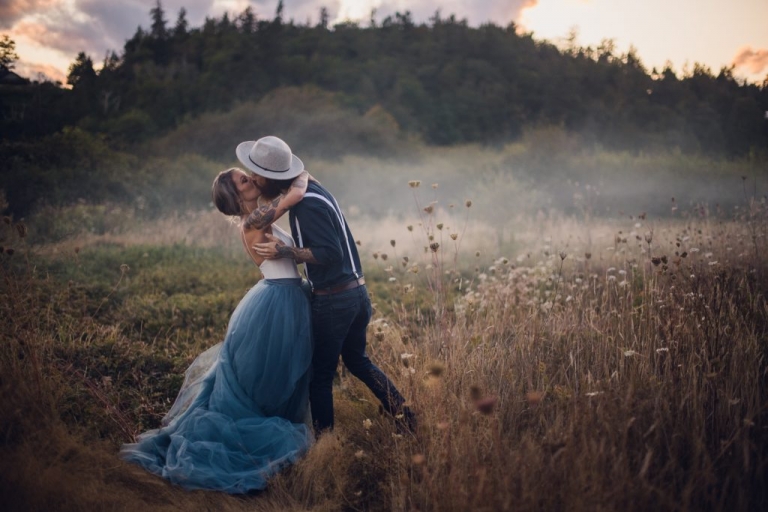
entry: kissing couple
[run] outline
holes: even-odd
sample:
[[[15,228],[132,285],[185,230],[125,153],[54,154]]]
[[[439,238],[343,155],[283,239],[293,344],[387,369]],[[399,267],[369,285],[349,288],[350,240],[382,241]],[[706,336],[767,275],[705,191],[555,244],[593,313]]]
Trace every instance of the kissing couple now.
[[[213,202],[221,213],[239,219],[239,233],[245,250],[264,277],[247,292],[232,314],[224,340],[198,356],[186,372],[181,390],[159,428],[140,434],[136,443],[122,445],[121,457],[188,489],[208,489],[241,494],[264,489],[270,477],[305,454],[316,437],[334,428],[332,384],[340,356],[348,371],[367,385],[402,430],[415,432],[416,418],[391,380],[366,355],[366,331],[373,312],[355,242],[337,200],[305,170],[302,162],[282,139],[269,135],[255,141],[241,142],[235,152],[245,169],[233,168],[219,173],[212,185]],[[288,211],[291,235],[272,224]],[[297,268],[304,263],[306,284]]]

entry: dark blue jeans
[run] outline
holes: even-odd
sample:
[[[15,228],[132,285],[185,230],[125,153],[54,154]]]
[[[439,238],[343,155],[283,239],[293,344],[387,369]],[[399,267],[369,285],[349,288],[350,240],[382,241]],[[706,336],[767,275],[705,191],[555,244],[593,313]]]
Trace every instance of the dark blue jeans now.
[[[315,345],[313,359],[313,375],[310,385],[310,401],[314,427],[317,434],[334,426],[332,385],[340,354],[345,365],[350,372],[368,386],[389,413],[395,415],[402,411],[405,400],[387,376],[371,362],[366,353],[366,329],[372,315],[371,303],[365,286],[360,286],[354,289],[331,295],[313,295],[312,300],[312,325]]]

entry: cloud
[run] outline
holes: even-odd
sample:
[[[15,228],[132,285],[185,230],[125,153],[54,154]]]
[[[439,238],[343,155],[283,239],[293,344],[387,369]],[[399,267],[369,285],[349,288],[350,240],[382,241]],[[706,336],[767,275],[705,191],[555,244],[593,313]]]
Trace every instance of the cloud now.
[[[341,4],[345,3],[345,0],[284,0],[284,20],[292,20],[298,24],[302,24],[309,20],[313,23],[318,23],[320,8],[325,7],[329,12],[330,19],[333,19],[339,11]],[[252,0],[249,2],[244,2],[251,5],[255,13],[262,19],[272,19],[276,12],[277,0]],[[245,9],[235,9],[234,14],[238,14]],[[216,0],[221,3],[224,0]],[[233,9],[229,9],[231,13]]]
[[[11,31],[12,37],[23,37],[42,47],[50,48],[64,53],[73,55],[80,51],[84,51],[98,59],[109,50],[120,51],[127,39],[131,37],[139,25],[147,29],[151,24],[150,11],[155,5],[155,0],[125,0],[113,3],[100,0],[79,0],[69,3],[58,0],[24,0],[25,10],[18,6],[12,11],[21,13]],[[187,19],[194,26],[200,25],[214,4],[214,0],[166,0],[162,4],[169,27],[174,25],[179,10],[183,7],[187,10]]]
[[[19,75],[34,80],[46,80],[54,82],[58,81],[65,85],[66,82],[66,75],[59,69],[53,65],[37,63],[21,62],[17,62],[14,71]]]
[[[38,21],[29,21],[23,20],[16,24],[12,31],[12,37],[18,37],[25,38],[41,47],[54,49],[66,54],[75,54],[80,51],[85,51],[92,54],[96,52],[100,53],[110,45],[111,41],[106,35],[99,32],[97,28],[92,25],[73,23],[64,23],[56,25],[45,24]]]
[[[0,28],[5,29],[11,28],[15,22],[27,15],[47,9],[59,3],[62,0],[0,0]]]
[[[403,0],[386,0],[377,7],[377,18],[392,15],[397,11],[402,13],[407,10],[411,12],[416,22],[425,22],[439,9],[442,17],[447,17],[454,13],[458,19],[466,18],[471,25],[477,25],[491,21],[497,24],[505,25],[512,21],[518,20],[523,10],[535,6],[539,0],[509,0],[505,1],[491,0],[444,0],[437,2],[430,0],[407,1]]]
[[[139,26],[148,29],[151,25],[150,10],[155,7],[155,0],[125,0],[113,3],[100,0],[76,0],[75,4],[77,11],[83,14],[94,24],[98,27],[98,32],[103,36],[93,38],[95,45],[99,47],[102,52],[107,49],[118,50],[122,48],[126,40],[131,37]],[[214,5],[215,0],[166,0],[161,3],[169,28],[174,26],[181,8],[186,9],[186,19],[193,26],[200,26]]]
[[[738,68],[746,68],[751,74],[759,74],[768,70],[768,49],[753,49],[749,46],[744,46],[738,50],[737,54],[731,63]]]

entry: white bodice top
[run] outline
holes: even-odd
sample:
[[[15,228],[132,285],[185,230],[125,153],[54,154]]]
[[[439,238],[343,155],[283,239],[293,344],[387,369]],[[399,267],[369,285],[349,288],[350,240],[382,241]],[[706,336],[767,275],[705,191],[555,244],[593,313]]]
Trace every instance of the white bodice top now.
[[[259,267],[264,279],[300,278],[301,277],[298,271],[297,266],[294,260],[290,258],[281,258],[277,259],[265,259]],[[295,246],[293,239],[289,234],[276,225],[272,225],[272,234],[291,247]]]

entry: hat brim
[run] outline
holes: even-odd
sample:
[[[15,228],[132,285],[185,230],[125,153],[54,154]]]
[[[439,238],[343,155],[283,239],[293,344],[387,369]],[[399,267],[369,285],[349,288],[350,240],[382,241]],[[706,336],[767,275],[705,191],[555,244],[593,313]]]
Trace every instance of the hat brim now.
[[[301,174],[304,169],[304,163],[294,154],[292,154],[290,169],[283,171],[273,171],[262,168],[250,160],[250,152],[257,141],[246,141],[239,144],[236,149],[236,155],[241,164],[251,171],[259,175],[267,178],[279,180],[292,179]]]

